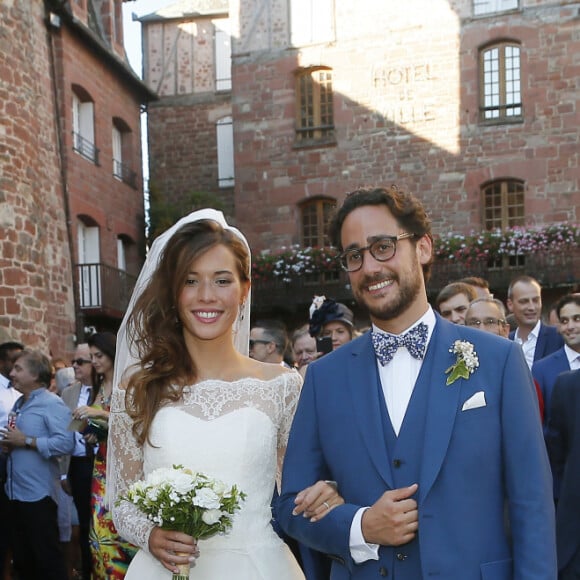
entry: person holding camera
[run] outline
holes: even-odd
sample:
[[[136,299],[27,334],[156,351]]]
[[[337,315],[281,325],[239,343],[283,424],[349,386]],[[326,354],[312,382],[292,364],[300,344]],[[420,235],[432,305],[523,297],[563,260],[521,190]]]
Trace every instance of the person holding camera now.
[[[311,308],[310,326],[309,330],[311,335],[317,338],[318,353],[326,354],[351,341],[355,335],[354,324],[354,316],[352,310],[342,303],[323,297],[323,302],[320,304],[316,297]]]

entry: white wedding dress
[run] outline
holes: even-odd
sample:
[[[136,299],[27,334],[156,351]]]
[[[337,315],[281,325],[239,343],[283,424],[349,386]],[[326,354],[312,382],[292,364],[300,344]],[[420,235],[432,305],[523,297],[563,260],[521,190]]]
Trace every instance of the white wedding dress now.
[[[231,383],[214,380],[202,382],[185,389],[182,402],[164,405],[156,414],[151,429],[151,445],[146,444],[144,449],[138,448],[130,432],[130,418],[121,411],[111,425],[111,443],[114,447],[113,467],[115,494],[122,494],[130,484],[158,468],[179,464],[237,487],[248,496],[233,519],[233,526],[228,533],[199,541],[200,556],[191,568],[190,578],[204,580],[303,580],[304,576],[289,549],[272,529],[270,503],[279,466],[280,450],[284,450],[302,382],[299,373],[289,372],[269,381],[248,378]],[[126,501],[113,508],[113,516],[119,534],[141,548],[129,567],[125,580],[170,580],[172,574],[147,552],[147,543],[152,524],[132,505]]]

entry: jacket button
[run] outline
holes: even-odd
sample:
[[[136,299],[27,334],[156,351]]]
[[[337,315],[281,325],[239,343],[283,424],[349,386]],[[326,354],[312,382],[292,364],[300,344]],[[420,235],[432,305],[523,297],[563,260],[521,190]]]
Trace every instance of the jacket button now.
[[[402,553],[398,553],[397,552],[396,557],[399,561],[405,561],[403,560],[407,559],[407,555],[406,555]]]
[[[393,462],[394,467],[399,468],[401,466],[402,462],[400,459],[394,459]]]
[[[379,570],[379,575],[383,577],[384,577],[388,576],[388,572],[386,568],[382,567]]]

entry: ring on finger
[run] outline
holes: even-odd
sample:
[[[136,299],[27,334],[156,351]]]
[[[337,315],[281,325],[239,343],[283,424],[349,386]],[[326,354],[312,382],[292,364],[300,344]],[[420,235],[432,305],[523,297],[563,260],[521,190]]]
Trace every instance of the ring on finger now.
[[[330,508],[330,506],[327,501],[324,501],[322,505],[324,505],[328,511]]]

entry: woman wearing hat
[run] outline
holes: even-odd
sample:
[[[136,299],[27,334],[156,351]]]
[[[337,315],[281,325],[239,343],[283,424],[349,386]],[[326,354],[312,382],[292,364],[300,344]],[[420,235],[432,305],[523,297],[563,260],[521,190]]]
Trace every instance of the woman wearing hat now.
[[[354,330],[353,313],[347,306],[331,299],[324,299],[321,305],[312,310],[309,330],[311,335],[317,337],[329,336],[332,340],[333,351],[353,339]],[[316,306],[316,298],[312,306]]]

